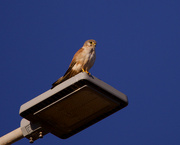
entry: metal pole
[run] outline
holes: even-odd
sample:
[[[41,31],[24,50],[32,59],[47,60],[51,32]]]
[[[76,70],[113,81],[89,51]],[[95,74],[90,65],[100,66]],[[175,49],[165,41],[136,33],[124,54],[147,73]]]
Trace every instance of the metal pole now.
[[[15,142],[23,138],[24,138],[21,128],[20,127],[7,134],[1,137],[0,138],[0,145],[10,145]]]

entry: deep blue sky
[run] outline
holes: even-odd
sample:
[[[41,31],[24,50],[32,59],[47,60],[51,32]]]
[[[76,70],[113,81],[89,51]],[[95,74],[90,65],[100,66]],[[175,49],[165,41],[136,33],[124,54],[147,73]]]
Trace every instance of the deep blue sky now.
[[[21,105],[49,89],[52,83],[65,73],[75,52],[80,48],[87,39],[95,39],[97,42],[96,55],[97,55],[95,64],[90,71],[93,75],[104,81],[128,96],[129,104],[127,107],[66,140],[60,139],[48,133],[43,139],[37,140],[33,145],[47,145],[51,144],[56,145],[154,145],[176,145],[180,144],[179,134],[180,132],[180,56],[180,0],[90,0],[81,0],[77,1],[73,0],[52,0],[26,1],[22,0],[16,1],[8,1],[2,0],[0,4],[0,95],[1,99],[0,104],[0,136],[1,136],[19,127],[21,119],[18,113]],[[23,139],[13,145],[29,144],[27,139]]]

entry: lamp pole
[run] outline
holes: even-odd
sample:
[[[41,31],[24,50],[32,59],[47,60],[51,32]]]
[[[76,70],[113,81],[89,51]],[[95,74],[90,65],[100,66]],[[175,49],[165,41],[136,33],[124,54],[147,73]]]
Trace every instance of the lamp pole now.
[[[21,128],[20,127],[16,129],[5,135],[1,137],[0,138],[0,145],[10,145],[15,142],[23,138],[24,138]]]

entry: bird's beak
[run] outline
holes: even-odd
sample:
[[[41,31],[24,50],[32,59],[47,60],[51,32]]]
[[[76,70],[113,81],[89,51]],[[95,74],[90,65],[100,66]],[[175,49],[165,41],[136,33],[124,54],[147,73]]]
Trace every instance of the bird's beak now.
[[[93,42],[93,45],[96,46],[96,43]]]

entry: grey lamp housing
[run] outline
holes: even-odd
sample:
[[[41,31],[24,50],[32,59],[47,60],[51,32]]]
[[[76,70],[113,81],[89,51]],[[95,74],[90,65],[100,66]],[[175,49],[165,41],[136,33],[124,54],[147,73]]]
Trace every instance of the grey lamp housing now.
[[[110,115],[115,112],[127,106],[128,104],[127,96],[104,82],[93,76],[89,76],[88,74],[84,73],[80,73],[75,76],[71,78],[60,84],[54,88],[49,90],[33,99],[22,105],[19,112],[20,116],[35,124],[39,124],[43,127],[46,132],[44,134],[49,132],[55,135],[60,138],[65,139],[77,133],[95,123]]]

